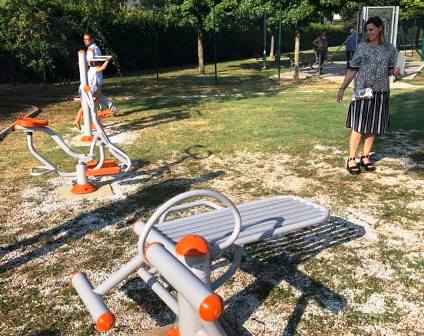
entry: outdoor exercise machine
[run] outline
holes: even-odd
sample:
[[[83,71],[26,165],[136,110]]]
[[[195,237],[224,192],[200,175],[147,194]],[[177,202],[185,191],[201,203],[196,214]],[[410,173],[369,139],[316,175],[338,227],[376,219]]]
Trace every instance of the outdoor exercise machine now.
[[[107,331],[115,325],[115,317],[101,298],[134,272],[149,286],[178,317],[178,325],[169,330],[165,336],[226,336],[225,332],[218,320],[224,312],[224,301],[214,291],[231,278],[237,270],[240,264],[244,245],[261,241],[265,239],[324,222],[329,218],[329,211],[315,204],[297,197],[281,196],[250,202],[236,207],[228,198],[218,192],[207,190],[195,190],[180,194],[167,201],[156,210],[147,222],[137,221],[133,224],[133,230],[138,236],[137,255],[96,287],[92,285],[85,273],[77,272],[72,275],[72,284],[92,317],[98,330]],[[232,263],[224,273],[212,282],[210,278],[212,261],[222,256],[225,251],[233,254]],[[168,220],[168,215],[188,210],[201,206],[203,212],[185,217]],[[169,288],[174,288],[176,295],[172,294]]]
[[[49,122],[47,120],[23,117],[17,119],[14,126],[15,130],[25,132],[27,136],[27,142],[28,148],[31,153],[43,165],[31,169],[31,175],[36,176],[52,173],[56,173],[61,176],[76,177],[76,181],[71,188],[71,192],[75,194],[85,194],[93,192],[97,190],[97,186],[88,178],[93,177],[111,176],[126,172],[131,168],[131,160],[126,153],[111,142],[98,118],[96,111],[96,106],[93,96],[87,83],[86,63],[84,51],[80,51],[78,55],[79,57],[81,84],[81,98],[84,116],[84,128],[89,129],[85,135],[91,142],[88,154],[77,153],[70,148],[55,131],[48,127]],[[62,172],[56,166],[35,150],[33,140],[33,134],[36,132],[41,132],[46,134],[52,138],[66,154],[77,160],[76,168],[75,172]],[[105,154],[106,148],[116,160],[105,160]],[[98,161],[95,161],[96,157],[96,149],[98,149],[99,155]]]
[[[15,123],[15,130],[26,132],[28,149],[34,157],[42,163],[42,165],[31,169],[31,176],[38,176],[50,173],[56,173],[61,176],[76,177],[76,181],[71,188],[71,192],[77,194],[85,194],[93,192],[97,190],[97,186],[88,178],[117,175],[123,172],[127,172],[131,167],[131,160],[125,153],[111,142],[104,130],[96,115],[96,107],[89,87],[86,85],[82,91],[82,95],[87,102],[88,112],[95,128],[89,150],[88,154],[77,153],[70,148],[56,132],[49,128],[47,120],[25,117],[18,118]],[[35,150],[33,142],[33,134],[36,132],[41,132],[49,135],[65,153],[77,160],[76,168],[76,172],[62,172],[56,166]],[[118,160],[105,160],[105,149]],[[98,161],[95,161],[96,157],[96,149],[98,149]]]
[[[32,155],[42,163],[42,165],[31,169],[31,175],[38,176],[54,172],[61,176],[72,177],[76,177],[76,181],[71,188],[71,192],[77,194],[87,194],[95,191],[99,188],[88,178],[93,177],[111,176],[126,172],[131,168],[131,161],[127,154],[111,142],[104,130],[103,126],[100,122],[93,96],[87,83],[87,64],[85,51],[81,50],[78,54],[80,77],[81,105],[82,103],[84,122],[84,135],[82,141],[91,141],[88,154],[77,153],[70,148],[56,132],[47,127],[49,123],[45,120],[27,117],[18,118],[13,128],[27,133],[27,145]],[[36,132],[43,132],[52,138],[67,155],[77,159],[76,172],[62,172],[56,166],[35,150],[33,142],[33,134]],[[105,160],[105,149],[118,160]],[[111,56],[98,56],[95,60],[102,61],[109,60]],[[96,161],[96,149],[98,149],[99,157],[98,161]]]

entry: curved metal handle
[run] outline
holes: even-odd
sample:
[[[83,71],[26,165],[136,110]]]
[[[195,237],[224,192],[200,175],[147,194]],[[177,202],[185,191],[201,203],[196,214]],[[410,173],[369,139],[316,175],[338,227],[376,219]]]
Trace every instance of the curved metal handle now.
[[[198,200],[200,201],[196,201],[179,205],[175,206],[174,206],[170,208],[162,214],[159,220],[159,224],[165,221],[167,216],[171,213],[177,211],[179,211],[191,208],[200,206],[202,205],[207,206],[213,209],[219,209],[223,208],[223,207],[215,203],[209,201],[203,200]]]
[[[97,136],[102,143],[106,146],[111,154],[120,161],[125,168],[122,169],[127,172],[131,169],[132,165],[131,159],[129,157],[125,152],[112,143],[106,134],[103,127],[99,121],[97,117],[96,111],[96,107],[93,96],[91,91],[85,92],[87,91],[83,90],[83,94],[85,94],[87,98],[90,108],[91,118],[96,128]]]
[[[231,212],[234,218],[234,229],[231,235],[224,241],[213,246],[211,252],[213,255],[217,251],[221,251],[231,246],[239,235],[241,228],[241,219],[239,211],[233,203],[225,196],[217,192],[209,190],[193,190],[177,195],[166,202],[157,209],[146,223],[143,232],[139,235],[138,250],[140,256],[145,260],[144,251],[145,251],[146,239],[151,229],[162,216],[167,214],[168,210],[178,203],[190,198],[197,197],[208,197],[213,198],[223,203]]]

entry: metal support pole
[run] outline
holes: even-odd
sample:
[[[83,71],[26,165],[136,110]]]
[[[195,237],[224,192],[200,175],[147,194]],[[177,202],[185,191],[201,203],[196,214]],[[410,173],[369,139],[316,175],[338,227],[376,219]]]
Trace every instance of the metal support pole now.
[[[83,109],[83,121],[84,119],[83,132],[84,138],[91,142],[90,138],[92,138],[91,117],[89,105],[85,94],[81,91],[81,105]],[[80,76],[80,90],[83,91],[83,88],[87,85],[88,81],[87,72],[87,64],[86,55],[85,51],[81,50],[78,53],[79,70]]]
[[[267,15],[265,10],[264,14],[263,27],[263,47],[264,45],[263,54],[263,65],[262,69],[266,69],[267,68],[266,59],[266,41],[267,35],[266,37],[267,21]]]
[[[216,38],[216,26],[215,7],[215,3],[213,9],[212,15],[213,13],[213,32],[214,50],[214,68],[215,82],[215,86],[219,85],[218,84],[218,80],[217,65],[217,57]]]
[[[280,10],[279,16],[278,35],[278,43],[277,56],[278,74],[278,79],[280,85],[281,77],[281,37],[282,23],[281,16],[281,12]]]
[[[158,42],[159,34],[157,30],[155,30],[155,63],[156,81],[157,86],[159,83],[159,68],[158,55],[159,57],[158,48]],[[157,8],[155,4],[153,4],[153,10],[154,22],[156,25],[156,18]]]

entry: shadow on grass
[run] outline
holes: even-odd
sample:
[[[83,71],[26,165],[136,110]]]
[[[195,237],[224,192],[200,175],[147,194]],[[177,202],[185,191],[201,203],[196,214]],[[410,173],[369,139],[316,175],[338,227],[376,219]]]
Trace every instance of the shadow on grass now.
[[[69,244],[115,223],[131,215],[122,226],[131,225],[141,214],[140,205],[143,205],[142,212],[146,215],[171,197],[191,189],[193,185],[206,182],[223,175],[224,171],[216,171],[194,178],[174,178],[151,184],[139,190],[125,199],[114,202],[82,214],[56,227],[49,229],[29,238],[21,240],[0,249],[0,258],[21,249],[32,249],[28,252],[24,252],[20,256],[12,257],[0,266],[0,274],[4,273],[53,252],[66,244]],[[127,178],[141,176],[137,179],[132,179],[130,183],[152,183],[155,177],[162,175],[173,167],[188,159],[200,159],[204,156],[197,152],[201,146],[194,146],[185,151],[180,159],[161,167],[148,171],[132,173],[119,177],[120,184],[124,185],[128,182]],[[211,151],[207,151],[205,155],[210,155]],[[111,217],[117,219],[111,222]]]
[[[424,103],[424,89],[412,91],[405,91],[398,93],[392,94],[390,98],[390,126],[386,134],[377,138],[375,149],[376,154],[372,157],[377,161],[386,158],[410,159],[412,164],[406,164],[405,169],[409,172],[423,172],[423,169],[418,166],[421,162],[420,149],[422,152],[422,144],[424,141],[424,115],[422,111]]]
[[[164,124],[178,121],[190,118],[190,113],[186,112],[182,110],[175,110],[173,111],[160,113],[138,118],[129,122],[108,124],[106,128],[111,131],[110,136],[114,136],[130,131],[135,131],[143,129],[150,127],[155,127]],[[146,111],[143,107],[139,109],[135,109],[125,113],[124,115]]]
[[[276,284],[285,281],[301,293],[284,330],[280,331],[264,330],[263,335],[281,335],[286,336],[297,335],[296,330],[309,303],[314,300],[323,308],[332,313],[338,313],[348,304],[345,298],[298,269],[299,264],[324,250],[362,237],[365,233],[365,228],[337,217],[332,217],[326,223],[270,239],[247,246],[246,250],[248,258],[241,265],[242,270],[256,277],[256,281],[227,300],[226,318],[237,331],[237,335],[253,335],[242,326],[259,307],[271,294]],[[265,324],[255,317],[254,319],[265,328]],[[252,295],[257,300],[252,300]]]
[[[187,96],[199,94],[207,94],[211,95],[216,93],[240,94],[266,91],[270,89],[279,87],[277,79],[270,78],[270,72],[262,72],[258,71],[254,73],[235,75],[236,74],[218,76],[218,85],[215,86],[214,77],[213,73],[205,75],[180,75],[172,77],[162,77],[159,81],[159,85],[153,85],[145,80],[144,85],[136,84],[131,79],[118,81],[120,82],[111,86],[105,85],[105,89],[106,95],[113,96],[126,95],[134,95],[144,97],[152,95],[156,96],[161,95],[165,98],[170,95],[182,95]],[[251,65],[245,65],[250,68]],[[251,66],[256,68],[256,65]],[[242,70],[244,68],[238,67]]]
[[[62,334],[57,330],[43,330],[28,334],[28,336],[59,336]]]

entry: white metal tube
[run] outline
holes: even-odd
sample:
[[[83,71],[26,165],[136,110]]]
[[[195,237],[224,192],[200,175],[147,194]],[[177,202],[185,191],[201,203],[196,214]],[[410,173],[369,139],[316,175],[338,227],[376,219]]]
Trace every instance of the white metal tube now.
[[[43,163],[46,168],[46,169],[50,169],[52,171],[56,171],[57,169],[57,167],[55,166],[42,156],[36,151],[33,145],[33,139],[32,137],[33,133],[31,132],[27,132],[27,145],[30,152],[30,153],[42,163]]]
[[[237,270],[240,265],[242,257],[243,248],[239,246],[238,246],[236,247],[235,248],[232,263],[225,273],[224,273],[213,282],[211,283],[211,287],[214,291],[215,290],[221,286],[226,282],[235,274]]]
[[[227,335],[224,330],[219,323],[214,321],[212,322],[202,321],[201,319],[201,324],[203,328],[195,335],[198,336],[202,335],[211,336],[225,336]]]
[[[102,167],[105,160],[105,156],[104,145],[103,143],[99,143],[99,159],[96,166],[93,168],[91,169],[96,170],[97,170],[101,168]]]
[[[82,157],[87,157],[88,160],[90,158],[84,154],[75,152],[66,144],[56,132],[51,129],[47,127],[30,128],[20,127],[19,126],[18,130],[22,130],[27,132],[28,135],[28,133],[41,132],[45,133],[48,135],[58,144],[61,149],[65,151],[68,155],[77,159],[84,158]]]
[[[84,94],[84,87],[87,85],[88,81],[87,73],[88,69],[86,58],[86,53],[81,49],[78,53],[78,58],[80,78],[80,89],[82,93],[81,96],[81,105],[83,109],[83,115],[84,121],[83,130],[83,134],[87,136],[92,136],[90,108]]]
[[[93,287],[91,283],[88,279],[85,273],[80,272],[73,275],[72,280],[72,284],[75,289],[92,317],[96,324],[97,329],[104,331],[108,330],[113,327],[115,322],[115,318],[106,305],[105,305],[101,296],[93,291]]]
[[[179,294],[178,301],[179,318],[178,323],[179,331],[181,336],[195,336],[201,327],[200,319],[196,310],[194,310],[192,306]]]
[[[223,195],[217,192],[209,190],[193,190],[177,195],[160,206],[153,214],[147,222],[143,231],[139,236],[138,249],[140,255],[144,255],[144,248],[147,236],[148,236],[152,228],[163,213],[176,204],[184,200],[194,197],[210,197],[219,200],[227,206],[233,215],[235,223],[234,224],[234,229],[231,235],[224,241],[212,246],[211,254],[213,255],[218,252],[223,250],[231,246],[239,235],[241,228],[241,219],[239,211],[229,199]]]
[[[138,269],[143,265],[143,261],[141,257],[137,255],[133,258],[127,263],[123,265],[120,269],[113,273],[105,280],[98,286],[95,288],[94,292],[100,295],[104,295],[123,280],[130,274]]]
[[[176,211],[179,211],[195,207],[202,206],[202,205],[207,206],[213,209],[220,209],[224,208],[220,205],[206,200],[198,200],[200,201],[195,201],[188,203],[186,203],[169,208],[168,210],[163,213],[159,220],[159,223],[164,222],[169,214]]]
[[[164,245],[166,249],[172,253],[175,251],[175,244],[168,238],[157,230],[151,230],[147,238],[147,243],[158,242]],[[143,231],[146,224],[142,221],[138,219],[132,226],[133,231],[139,236]]]
[[[90,146],[89,156],[90,154],[93,158],[94,160],[95,154],[96,145],[98,141],[96,137],[95,137],[91,143]]]
[[[177,301],[161,283],[151,274],[143,268],[139,268],[137,273],[144,282],[151,288],[174,313],[174,314],[178,316],[178,305]]]
[[[221,310],[222,306],[217,306],[213,303],[208,305],[206,303],[210,298],[218,300],[221,300],[213,291],[198,278],[160,243],[153,243],[146,248],[146,256],[148,260],[159,272],[173,288],[177,290],[179,294],[189,303],[193,310],[200,315],[203,308],[207,306],[207,311],[212,313],[214,319],[217,319],[222,312]]]
[[[105,132],[103,127],[99,121],[97,117],[95,103],[91,92],[87,92],[83,91],[82,95],[86,101],[87,99],[90,109],[91,117],[96,128],[96,132],[95,136],[103,142],[109,150],[112,155],[116,158],[122,163],[126,165],[124,171],[127,172],[131,168],[132,164],[130,159],[127,154],[126,154],[120,149],[112,143]]]
[[[82,163],[83,162],[78,162],[76,166],[76,172],[77,180],[77,184],[81,185],[85,185],[88,183],[88,179],[86,175],[86,164]]]

